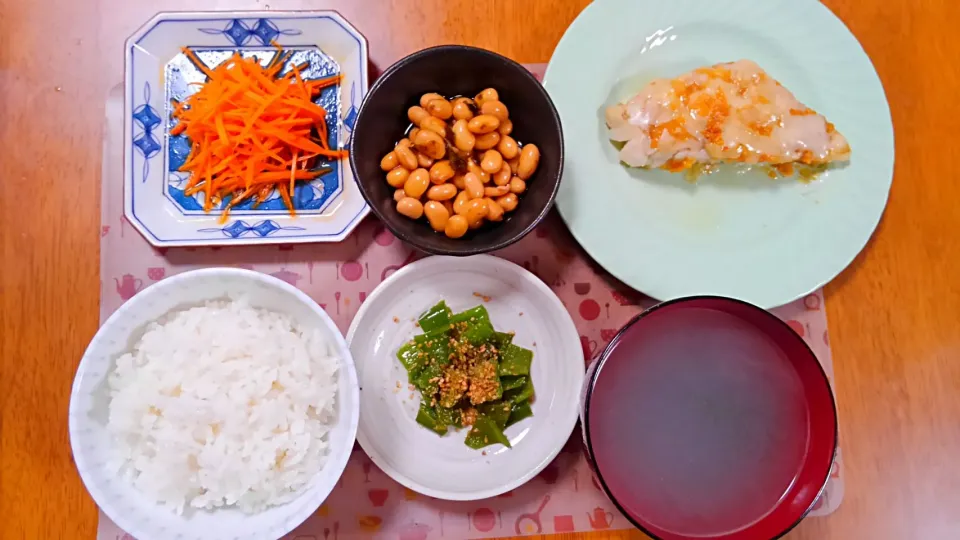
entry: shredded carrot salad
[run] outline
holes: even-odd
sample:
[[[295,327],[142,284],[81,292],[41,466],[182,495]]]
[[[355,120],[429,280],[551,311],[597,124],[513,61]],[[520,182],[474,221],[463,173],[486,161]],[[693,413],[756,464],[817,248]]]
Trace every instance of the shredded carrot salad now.
[[[310,64],[293,65],[282,77],[280,73],[293,54],[274,44],[279,52],[265,68],[254,58],[244,59],[238,52],[212,70],[191,49],[183,48],[183,53],[208,77],[198,91],[180,102],[173,101],[172,117],[177,122],[170,132],[172,136],[185,134],[191,142],[191,152],[179,171],[191,173],[183,193],[189,196],[204,192],[204,211],[209,212],[229,196],[220,218],[221,223],[227,221],[231,207],[252,198],[254,207],[265,201],[276,189],[292,216],[296,214],[292,199],[296,182],[309,181],[331,170],[320,165],[321,160],[340,159],[347,155],[346,150],[332,150],[328,144],[327,110],[312,101],[323,89],[341,82],[341,75],[306,82],[300,75]]]

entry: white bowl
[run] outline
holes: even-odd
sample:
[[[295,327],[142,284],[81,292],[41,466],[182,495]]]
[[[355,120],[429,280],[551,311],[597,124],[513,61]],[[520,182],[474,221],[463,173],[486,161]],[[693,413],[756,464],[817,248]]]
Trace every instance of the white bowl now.
[[[419,493],[446,500],[472,500],[492,497],[516,488],[535,476],[554,458],[570,436],[577,420],[584,365],[578,332],[564,305],[541,280],[518,265],[492,256],[481,255],[469,257],[431,257],[409,265],[390,276],[365,301],[348,331],[347,339],[356,360],[361,384],[361,416],[357,439],[372,461],[394,480]],[[516,331],[514,343],[535,351],[531,369],[536,395],[532,416],[506,429],[512,448],[496,445],[477,451],[463,444],[467,430],[453,431],[442,437],[415,422],[421,396],[407,387],[407,373],[396,357],[396,350],[421,330],[413,324],[419,315],[442,299],[455,313],[482,303],[488,311],[494,327],[499,331]]]
[[[303,522],[323,503],[338,481],[350,456],[355,439],[359,414],[359,390],[356,372],[350,351],[335,324],[321,308],[303,292],[276,278],[248,270],[212,268],[188,272],[168,278],[144,290],[123,305],[105,322],[91,342],[81,360],[72,389],[69,411],[69,434],[74,459],[84,484],[98,505],[115,523],[138,539],[279,538]],[[198,305],[208,300],[233,298],[244,294],[253,306],[287,314],[303,325],[321,329],[341,360],[337,394],[338,422],[328,435],[330,446],[326,462],[298,498],[286,504],[269,508],[256,514],[247,514],[236,508],[189,512],[179,515],[147,498],[130,483],[107,469],[112,447],[112,438],[106,428],[108,398],[105,380],[114,367],[116,358],[126,351],[147,324],[175,309]]]

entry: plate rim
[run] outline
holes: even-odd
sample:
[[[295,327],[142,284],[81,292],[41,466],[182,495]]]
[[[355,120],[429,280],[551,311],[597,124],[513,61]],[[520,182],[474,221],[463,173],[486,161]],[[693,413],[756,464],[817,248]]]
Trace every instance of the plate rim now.
[[[358,41],[360,58],[358,108],[370,87],[369,63],[369,42],[364,34],[336,9],[322,9],[318,10],[289,10],[267,11],[261,10],[197,11],[160,11],[148,19],[129,35],[124,42],[124,62],[123,91],[124,95],[122,143],[123,147],[123,216],[141,235],[151,245],[157,248],[238,245],[264,245],[343,242],[370,213],[369,204],[364,200],[352,218],[338,232],[322,233],[310,233],[296,236],[250,235],[233,237],[224,235],[205,237],[164,239],[162,234],[153,230],[133,213],[131,185],[133,179],[127,169],[133,158],[133,150],[128,141],[133,135],[127,112],[134,110],[131,97],[132,67],[131,47],[158,24],[167,21],[250,19],[302,20],[327,17],[334,21]],[[260,216],[243,216],[233,222],[246,221],[253,223],[281,220],[288,220],[289,216],[264,215]],[[283,225],[312,227],[305,217],[298,223],[283,221]],[[343,172],[349,169],[349,159],[344,157],[340,163]],[[341,189],[346,190],[347,178],[342,178],[344,185]],[[350,132],[344,138],[345,143],[350,141]],[[351,181],[359,189],[355,176]],[[313,223],[313,227],[326,226]],[[166,151],[166,144],[159,151]],[[235,46],[238,50],[244,46]]]
[[[466,257],[437,255],[424,258],[406,265],[392,274],[372,291],[361,306],[350,325],[345,338],[349,348],[357,330],[373,300],[390,288],[391,283],[428,265],[458,264],[467,266],[471,260],[483,260],[521,277],[547,296],[558,313],[562,314],[562,323],[571,333],[569,339],[570,356],[578,362],[579,381],[577,386],[578,392],[570,399],[569,412],[557,423],[560,427],[555,431],[566,435],[561,443],[549,449],[537,465],[519,477],[499,487],[485,490],[450,492],[425,486],[415,481],[396,469],[384,463],[379,453],[370,451],[366,435],[360,425],[357,431],[357,441],[372,462],[393,480],[411,490],[434,498],[451,501],[470,501],[486,499],[497,496],[522,486],[537,475],[558,456],[567,440],[572,436],[579,420],[579,399],[585,375],[585,367],[579,342],[579,333],[569,312],[554,291],[535,275],[521,266],[502,258],[487,254],[479,254]],[[366,360],[355,357],[354,362],[359,363]],[[361,386],[364,382],[358,379]]]
[[[818,0],[807,0],[806,6],[812,9],[822,10],[816,17],[832,19],[842,31],[839,35],[850,42],[854,48],[848,49],[851,54],[866,62],[859,65],[870,75],[866,82],[872,92],[879,90],[878,96],[884,105],[883,110],[874,110],[875,116],[881,117],[884,126],[883,145],[889,144],[889,158],[882,158],[877,167],[884,171],[883,199],[876,216],[870,218],[869,233],[855,243],[860,245],[847,255],[832,257],[840,264],[838,269],[821,272],[822,276],[799,292],[787,292],[783,294],[737,295],[736,298],[769,309],[786,305],[815,291],[835,279],[847,269],[865,249],[877,231],[885,213],[889,200],[895,174],[896,144],[891,110],[885,89],[873,62],[857,38],[837,15]],[[557,195],[556,205],[557,210],[571,234],[584,251],[610,274],[628,286],[661,302],[689,296],[724,294],[710,288],[692,291],[678,291],[676,285],[657,283],[653,279],[633,276],[623,270],[623,263],[618,266],[610,262],[609,250],[603,255],[596,245],[591,247],[585,240],[584,231],[579,231],[564,202],[565,197],[562,192]],[[570,24],[557,44],[543,75],[543,85],[550,91],[551,72],[556,77],[556,61],[558,52],[564,44],[573,42],[572,32],[590,10],[600,9],[597,5],[617,2],[621,5],[629,4],[634,5],[636,0],[606,0],[606,2],[594,2],[586,6]],[[766,301],[758,301],[757,296],[777,297]],[[578,161],[571,154],[568,158],[568,164]],[[641,0],[640,4],[654,4],[654,0]],[[644,279],[650,283],[643,285]],[[735,297],[728,292],[727,296]]]

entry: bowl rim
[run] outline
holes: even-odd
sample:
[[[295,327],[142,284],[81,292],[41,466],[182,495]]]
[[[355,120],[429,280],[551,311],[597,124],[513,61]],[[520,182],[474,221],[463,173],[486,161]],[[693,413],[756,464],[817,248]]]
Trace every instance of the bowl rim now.
[[[79,432],[83,427],[81,420],[84,411],[78,411],[81,380],[91,368],[91,351],[101,342],[103,329],[126,316],[134,305],[147,299],[146,291],[154,289],[153,294],[161,293],[163,288],[177,282],[192,280],[205,277],[230,275],[258,281],[274,289],[279,289],[292,294],[320,317],[325,327],[332,335],[335,348],[340,358],[339,372],[345,380],[353,406],[345,410],[343,397],[338,393],[337,405],[340,416],[338,423],[343,422],[347,427],[345,450],[340,454],[329,454],[324,465],[305,486],[305,490],[292,500],[277,506],[281,507],[292,504],[307,495],[316,478],[324,469],[334,472],[322,498],[315,496],[316,506],[308,503],[302,511],[277,523],[274,529],[283,531],[281,536],[289,533],[311,516],[331,494],[342,477],[352,454],[359,422],[360,389],[355,364],[347,342],[334,321],[319,304],[303,291],[274,276],[253,270],[228,267],[211,267],[191,270],[168,277],[151,285],[124,303],[104,321],[86,347],[78,365],[71,387],[68,408],[68,436],[72,460],[85,488],[98,507],[121,528],[138,538],[151,538],[151,532],[142,528],[137,520],[128,519],[117,510],[113,502],[114,497],[107,497],[99,487],[91,488],[94,475],[89,453],[80,445]],[[112,361],[107,371],[112,368]]]
[[[523,65],[512,59],[488,49],[466,45],[445,44],[421,49],[402,58],[390,66],[378,76],[368,90],[358,111],[355,127],[350,136],[350,148],[354,149],[357,132],[356,126],[361,125],[367,106],[371,99],[386,81],[409,64],[423,57],[450,51],[468,51],[492,57],[514,68],[536,85],[539,90],[539,95],[545,99],[559,138],[559,170],[553,182],[552,190],[544,207],[528,226],[513,237],[502,239],[488,246],[479,247],[466,241],[460,249],[428,248],[419,241],[419,235],[411,235],[400,231],[392,225],[389,218],[383,214],[378,205],[381,201],[372,198],[359,174],[356,162],[356,155],[351,149],[349,162],[359,189],[370,210],[394,235],[403,241],[429,254],[445,256],[466,256],[482,254],[501,249],[513,244],[529,234],[547,215],[553,207],[563,175],[565,156],[565,143],[563,134],[562,121],[553,101],[543,84]]]
[[[624,517],[627,521],[654,540],[663,540],[630,515],[630,514],[611,492],[599,469],[594,458],[593,444],[589,428],[590,424],[589,417],[591,399],[596,381],[603,366],[609,358],[615,344],[619,342],[625,332],[650,314],[672,305],[698,300],[719,300],[743,306],[762,313],[787,330],[794,340],[800,343],[805,354],[814,361],[822,382],[828,390],[829,401],[833,422],[833,446],[825,474],[816,495],[806,509],[790,524],[770,540],[776,540],[783,537],[803,521],[813,509],[825,491],[830,478],[830,474],[836,461],[839,444],[839,421],[835,394],[829,379],[819,359],[806,341],[783,320],[769,311],[746,301],[735,298],[716,295],[694,295],[667,300],[656,304],[634,316],[622,326],[604,348],[591,363],[586,377],[582,403],[581,429],[589,463],[592,471],[607,498]]]

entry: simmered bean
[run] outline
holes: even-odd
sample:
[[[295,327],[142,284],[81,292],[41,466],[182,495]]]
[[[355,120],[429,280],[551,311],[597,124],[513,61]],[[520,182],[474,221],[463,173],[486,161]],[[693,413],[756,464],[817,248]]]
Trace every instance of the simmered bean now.
[[[386,179],[388,184],[395,188],[402,188],[404,185],[410,173],[410,171],[399,165],[386,174]]]
[[[457,194],[457,188],[451,184],[444,184],[442,185],[432,185],[427,191],[427,199],[434,200],[440,201],[454,198]]]
[[[434,159],[421,152],[416,152],[416,156],[418,161],[418,167],[429,169],[434,163]]]
[[[475,115],[472,108],[473,102],[470,98],[461,97],[453,100],[453,105],[452,116],[457,120],[471,120]]]
[[[508,163],[504,162],[501,167],[499,171],[493,175],[493,183],[497,186],[503,186],[508,185],[510,180],[512,176],[512,171]]]
[[[444,231],[446,236],[452,238],[459,238],[465,235],[469,228],[469,224],[466,218],[460,215],[453,215],[448,220]]]
[[[496,131],[482,135],[476,135],[475,150],[484,151],[495,148],[499,142],[501,137]]]
[[[480,108],[481,113],[485,115],[490,115],[496,117],[501,122],[506,121],[509,116],[507,106],[498,100],[492,100],[490,101],[485,101]]]
[[[417,138],[414,140],[414,144],[417,149],[433,159],[441,159],[445,156],[446,150],[446,144],[443,138],[435,132],[424,129],[417,134]]]
[[[540,158],[540,153],[538,147],[533,144],[528,144],[522,147],[516,175],[525,181],[530,178],[536,169]]]
[[[508,194],[497,198],[496,201],[506,212],[511,212],[517,207],[518,203],[518,199],[517,195],[512,193],[508,193]]]
[[[482,223],[483,219],[488,215],[488,207],[486,202],[483,198],[471,199],[467,204],[465,212],[463,215],[467,220],[469,226],[473,227]]]
[[[483,104],[488,101],[494,101],[499,100],[499,95],[496,89],[492,88],[487,88],[476,95],[474,99],[477,105],[482,107]]]
[[[498,144],[497,149],[505,160],[512,159],[518,156],[520,152],[519,146],[515,140],[508,135],[502,135]]]
[[[476,199],[484,197],[484,186],[476,174],[469,172],[464,175],[465,191],[471,199]]]
[[[452,116],[453,108],[450,102],[441,97],[441,98],[434,99],[428,102],[424,107],[431,115],[442,120],[447,120]]]
[[[482,169],[482,167],[471,157],[467,163],[467,170],[476,175],[480,179],[483,184],[489,183],[490,177],[488,173]]]
[[[480,135],[493,132],[499,127],[500,121],[497,117],[489,115],[483,114],[476,116],[469,121],[467,126],[470,131],[475,134]]]
[[[420,99],[419,103],[422,108],[427,109],[428,103],[433,100],[437,99],[441,99],[446,100],[441,94],[437,93],[425,93]]]
[[[447,129],[446,123],[442,120],[433,116],[428,116],[421,121],[418,125],[422,131],[426,130],[434,132],[442,137],[446,137]]]
[[[464,152],[471,152],[474,148],[476,141],[476,137],[468,128],[468,124],[466,120],[460,119],[453,124],[452,128],[455,146],[460,150]]]
[[[430,115],[423,107],[417,106],[413,106],[408,109],[407,114],[408,119],[415,125],[419,126],[423,119],[430,117]]]
[[[428,201],[424,206],[424,213],[431,227],[436,231],[444,231],[450,214],[443,203],[435,201]]]
[[[429,170],[431,182],[435,184],[443,184],[454,176],[455,172],[452,167],[449,160],[444,160],[434,163],[430,170]]]
[[[480,165],[483,170],[489,174],[497,173],[503,165],[503,159],[500,153],[496,150],[491,149],[486,151],[484,154]]]
[[[397,202],[397,211],[401,214],[412,219],[419,219],[423,214],[424,209],[422,203],[416,199],[410,197],[406,197]]]
[[[453,205],[453,210],[455,214],[459,215],[463,215],[465,212],[467,204],[471,199],[468,193],[465,190],[460,192],[454,200]]]
[[[517,157],[512,159],[508,159],[507,162],[511,169],[511,173],[515,175],[517,171],[519,166],[519,156]]]
[[[492,198],[500,197],[509,193],[510,193],[510,189],[508,185],[502,186],[485,187],[484,194],[487,197],[494,197]]]
[[[487,219],[491,221],[496,222],[502,221],[504,213],[504,210],[497,202],[490,198],[485,198],[484,201],[486,202],[488,209]]]
[[[402,144],[403,140],[395,147],[394,151],[401,166],[411,171],[418,167],[417,159],[415,155],[408,145]]]
[[[418,168],[409,175],[403,187],[406,194],[408,196],[419,200],[430,185],[429,172],[423,168]]]
[[[388,183],[395,189],[393,196],[399,213],[413,219],[425,217],[433,231],[442,232],[449,238],[461,238],[471,229],[477,229],[487,222],[502,222],[507,213],[515,210],[539,164],[540,150],[535,144],[522,145],[511,136],[514,127],[510,115],[510,110],[495,88],[486,88],[472,98],[464,96],[449,99],[436,92],[425,93],[419,99],[419,104],[407,109],[407,116],[413,125],[402,139],[380,160]]]
[[[380,166],[383,171],[388,172],[398,166],[399,162],[397,157],[395,153],[391,151],[384,156],[380,162]]]

